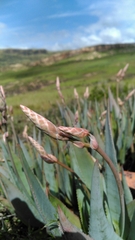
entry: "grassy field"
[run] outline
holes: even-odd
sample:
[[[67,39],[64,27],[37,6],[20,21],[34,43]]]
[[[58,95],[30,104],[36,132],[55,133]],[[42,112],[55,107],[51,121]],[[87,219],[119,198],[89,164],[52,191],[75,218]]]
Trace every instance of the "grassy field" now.
[[[56,77],[59,76],[61,84],[61,90],[67,103],[71,101],[74,97],[74,88],[76,88],[80,96],[84,94],[86,87],[89,87],[90,93],[90,99],[96,99],[100,100],[104,94],[107,94],[108,87],[111,87],[115,96],[116,92],[116,75],[119,70],[125,67],[126,64],[129,63],[129,67],[124,78],[120,83],[120,96],[122,100],[131,89],[135,88],[135,70],[134,66],[135,60],[135,51],[129,48],[130,49],[113,49],[100,52],[96,51],[91,52],[81,52],[58,61],[58,60],[49,65],[43,63],[42,59],[53,56],[53,53],[43,52],[35,52],[29,49],[29,52],[9,51],[0,51],[0,62],[2,63],[0,69],[0,83],[4,88],[6,95],[6,101],[8,106],[13,106],[14,112],[14,125],[19,137],[21,136],[26,122],[28,123],[26,115],[20,110],[20,104],[25,105],[39,113],[44,114],[47,118],[52,121],[52,119],[48,118],[49,114],[50,109],[55,108],[55,111],[50,111],[51,112],[50,116],[56,120],[56,123],[58,117],[56,113],[57,111],[56,105],[59,98],[56,88]],[[32,240],[45,239],[53,239],[50,237],[48,238],[45,229],[35,229],[29,226],[25,226],[14,214],[10,215],[8,210],[1,203],[0,207],[1,219],[1,225],[0,239],[23,239]],[[112,121],[113,134],[116,129],[116,135],[120,133],[116,142],[115,143],[118,149],[118,144],[121,145],[119,155],[116,150],[118,159],[125,154],[126,157],[129,161],[126,166],[133,166],[134,148],[133,144],[127,155],[125,150],[128,145],[125,141],[130,142],[133,136],[129,128],[134,120],[132,116],[126,115],[125,106],[121,109],[124,109],[119,120],[119,125],[116,121]],[[65,151],[66,154],[68,165],[70,160],[67,149],[68,145],[63,145],[65,149],[60,148],[58,149],[64,151],[59,153],[60,161]],[[104,132],[104,126],[100,123],[100,134]],[[13,160],[20,166],[19,156]],[[81,160],[81,165],[75,169],[80,169],[85,166]],[[81,111],[85,110],[85,114],[87,119],[87,112],[83,104]],[[33,162],[32,163],[32,171],[36,173]],[[31,153],[34,152],[34,161],[35,159],[35,151],[31,151],[30,145],[29,147]],[[13,141],[13,148],[10,154],[14,151],[15,145]],[[8,131],[10,136],[12,136],[10,133],[11,130],[9,125]],[[119,131],[115,128],[122,125]],[[70,201],[68,200],[66,204],[70,206]],[[11,156],[11,155],[7,157],[7,163]],[[65,199],[62,196],[61,191],[60,195],[61,199]],[[56,147],[54,147],[55,154],[57,152]],[[58,176],[55,169],[54,175]],[[93,111],[93,104],[90,113]],[[100,108],[100,111],[104,104],[104,102]],[[27,140],[23,138],[25,144]],[[9,149],[5,149],[7,154]],[[12,156],[17,156],[17,152]],[[1,165],[3,162],[3,157],[1,160]],[[21,166],[21,171],[25,169]],[[75,191],[75,186],[71,188]],[[84,171],[84,174],[87,176],[86,171]],[[12,168],[12,162],[11,165],[12,172],[14,172]],[[37,170],[37,176],[40,175]],[[52,146],[56,146],[53,143],[52,141]],[[83,119],[85,125],[85,119]],[[96,121],[94,120],[94,126]],[[10,141],[13,138],[9,138]],[[74,157],[74,151],[72,156]],[[5,126],[5,121],[3,125]],[[42,167],[41,170],[43,172]]]
[[[102,52],[91,52],[81,53],[77,55],[70,57],[64,59],[56,62],[48,66],[40,65],[31,66],[30,64],[26,64],[28,60],[28,55],[26,62],[26,57],[21,55],[19,62],[19,54],[15,61],[15,57],[13,63],[26,63],[18,68],[14,68],[8,67],[9,62],[7,62],[5,69],[0,71],[0,83],[4,88],[6,93],[7,99],[7,104],[13,106],[16,111],[14,111],[18,114],[20,113],[19,108],[20,104],[26,105],[30,107],[35,110],[44,111],[48,110],[52,104],[56,103],[58,96],[55,85],[56,77],[59,76],[61,83],[61,89],[67,101],[73,97],[73,90],[75,87],[81,96],[84,92],[86,87],[88,86],[91,93],[91,98],[98,97],[99,93],[102,93],[107,90],[108,86],[112,86],[112,88],[115,88],[115,74],[129,62],[129,67],[126,76],[120,85],[128,89],[133,88],[135,83],[135,73],[134,69],[135,55],[135,51],[131,51],[131,49],[125,51],[121,50],[110,50]],[[35,60],[42,59],[41,53],[35,55]],[[29,59],[29,63],[34,60],[34,53]],[[12,59],[10,55],[10,60]],[[45,52],[44,55],[45,58]]]

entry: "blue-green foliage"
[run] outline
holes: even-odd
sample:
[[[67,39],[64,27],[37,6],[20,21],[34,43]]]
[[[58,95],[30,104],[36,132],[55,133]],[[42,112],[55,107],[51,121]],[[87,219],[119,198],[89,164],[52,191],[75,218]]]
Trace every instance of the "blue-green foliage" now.
[[[27,141],[21,140],[12,147],[12,143],[5,143],[1,140],[2,153],[4,161],[0,167],[0,180],[4,195],[11,203],[18,216],[25,224],[38,227],[45,226],[50,235],[61,237],[66,231],[77,234],[82,239],[105,240],[134,240],[135,232],[134,228],[135,214],[135,204],[123,173],[122,174],[122,182],[124,194],[124,206],[121,205],[117,183],[112,171],[103,158],[94,150],[90,150],[88,137],[80,140],[84,143],[88,143],[87,148],[77,148],[72,142],[55,140],[48,136],[46,136],[41,133],[34,130],[33,137],[39,144],[43,146],[47,153],[56,156],[58,160],[61,164],[49,164],[43,160],[41,156],[36,151]],[[75,126],[75,113],[77,109],[79,116],[76,126],[88,129],[96,138],[100,146],[106,153],[114,165],[117,172],[121,169],[126,160],[126,155],[132,144],[134,139],[135,119],[135,109],[134,96],[121,110],[110,89],[109,92],[109,104],[101,104],[97,102],[91,102],[87,99],[81,100],[73,108],[75,112],[71,111],[67,106],[58,104],[61,116],[59,123],[65,126]],[[65,215],[65,221],[61,222],[62,214],[62,210]],[[103,109],[107,111],[106,116],[102,116]],[[130,111],[125,107],[130,105]],[[61,208],[61,211],[57,211],[57,208]],[[62,166],[68,166],[68,169]],[[67,223],[67,218],[70,223]],[[104,120],[105,124],[101,121]]]

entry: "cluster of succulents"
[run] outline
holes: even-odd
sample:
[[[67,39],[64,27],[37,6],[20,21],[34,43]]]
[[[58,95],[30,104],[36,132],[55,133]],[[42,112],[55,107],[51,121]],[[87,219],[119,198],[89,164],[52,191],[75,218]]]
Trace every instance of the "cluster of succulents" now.
[[[0,88],[0,104],[2,137],[0,143],[2,150],[1,154],[0,175],[1,188],[3,192],[3,204],[5,199],[8,200],[10,207],[25,224],[35,227],[45,227],[48,234],[55,238],[64,239],[123,240],[134,240],[135,232],[134,224],[135,220],[135,202],[132,195],[125,178],[123,167],[127,158],[126,155],[128,151],[135,152],[134,148],[135,138],[135,89],[128,94],[123,101],[119,97],[117,85],[117,100],[115,100],[110,89],[108,91],[108,98],[99,103],[89,101],[89,89],[87,87],[83,98],[79,98],[76,88],[74,92],[76,98],[71,110],[66,104],[60,88],[60,83],[57,77],[56,85],[61,102],[59,106],[61,116],[57,125],[54,124],[49,120],[25,106],[21,105],[21,109],[34,124],[33,131],[29,136],[28,132],[29,130],[26,125],[21,138],[17,137],[12,118],[7,114],[6,101],[3,88]],[[13,132],[12,141],[8,141],[8,124],[11,124]],[[123,77],[128,66],[127,66],[117,74],[117,79]]]

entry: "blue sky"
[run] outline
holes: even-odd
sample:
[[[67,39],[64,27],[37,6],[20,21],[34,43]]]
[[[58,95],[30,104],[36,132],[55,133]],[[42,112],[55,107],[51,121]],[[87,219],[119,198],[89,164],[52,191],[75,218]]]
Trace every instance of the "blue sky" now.
[[[63,0],[0,0],[0,48],[43,48],[54,51],[68,49],[75,49],[99,44],[124,43],[135,42],[135,0]]]

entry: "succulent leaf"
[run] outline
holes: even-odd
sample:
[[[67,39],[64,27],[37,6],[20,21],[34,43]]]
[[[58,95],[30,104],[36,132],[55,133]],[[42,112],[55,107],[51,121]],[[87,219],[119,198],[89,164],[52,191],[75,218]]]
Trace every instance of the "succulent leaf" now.
[[[32,205],[26,195],[25,195],[12,183],[2,174],[0,174],[0,179],[9,199],[14,207],[17,214],[20,218],[25,224],[29,225],[29,224],[33,226],[40,227],[44,225],[43,221],[36,208],[36,204],[34,207],[34,202]]]
[[[74,214],[74,212],[67,208],[65,204],[56,197],[51,194],[49,194],[49,198],[54,207],[56,208],[60,207],[70,222],[74,225],[79,229],[81,229],[81,227],[80,220],[78,216]]]
[[[58,207],[58,213],[60,222],[60,226],[61,225],[63,230],[66,237],[66,239],[71,240],[77,239],[78,240],[93,240],[92,238],[82,232],[69,222],[65,215],[61,209],[62,208]]]
[[[31,189],[32,194],[39,213],[45,225],[46,224],[50,223],[53,221],[57,222],[57,213],[55,209],[47,197],[40,183],[35,176],[29,167],[25,158],[21,150],[20,146],[18,146],[17,149],[19,155],[25,172],[29,185]],[[57,227],[54,229],[50,229],[48,226],[49,231],[55,236],[59,236],[61,235]]]
[[[112,172],[110,168],[106,162],[105,161],[104,167],[105,165],[105,172],[104,174],[105,178],[107,195],[108,203],[110,211],[111,219],[112,217],[112,222],[117,233],[119,233],[120,229],[119,228],[120,219],[121,211],[120,200],[119,196],[118,187],[116,183],[116,181]],[[114,144],[111,129],[110,124],[109,113],[109,109],[108,109],[106,118],[105,133],[105,151],[108,156],[109,156],[113,163],[117,170],[117,165],[116,152],[114,146]]]
[[[135,229],[134,225],[135,221],[135,212],[134,210],[133,216],[130,227],[129,231],[128,240],[134,240],[135,236]]]
[[[110,89],[109,89],[108,93],[109,91],[109,101],[110,109],[111,113],[114,107],[115,115],[116,119],[121,118],[121,114],[120,109],[114,98],[112,93]]]
[[[75,172],[86,185],[90,190],[90,188],[91,184],[90,181],[92,174],[93,167],[94,165],[93,161],[90,156],[89,152],[85,149],[81,149],[77,148],[71,143],[70,142],[70,146],[69,150],[71,158],[71,164]]]
[[[96,162],[94,167],[92,181],[91,193],[90,210],[90,217],[89,234],[93,239],[98,240],[123,240],[115,233],[113,228],[108,221],[105,215],[103,207],[103,201],[100,188],[100,175],[97,162]]]

